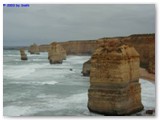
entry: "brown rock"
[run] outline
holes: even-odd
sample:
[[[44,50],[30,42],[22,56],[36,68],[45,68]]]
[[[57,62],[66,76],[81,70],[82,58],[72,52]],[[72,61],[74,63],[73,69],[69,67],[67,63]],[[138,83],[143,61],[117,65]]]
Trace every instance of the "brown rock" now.
[[[50,48],[50,45],[46,44],[42,45],[39,45],[39,51],[42,52],[48,52]]]
[[[34,44],[30,46],[29,50],[30,54],[40,54],[39,49],[39,47],[35,44]]]
[[[139,55],[135,49],[131,46],[123,45],[118,47],[113,45],[112,47],[108,47],[104,46],[97,49],[92,56],[91,60],[90,81],[90,87],[88,93],[88,107],[90,111],[100,113],[107,115],[127,115],[132,113],[137,112],[143,109],[143,106],[141,102],[141,89],[139,81]]]
[[[77,40],[73,41],[61,42],[59,42],[60,46],[61,44],[62,46],[66,51],[68,55],[91,55],[93,52],[97,47],[96,40]]]
[[[150,71],[148,72],[154,73],[155,69],[155,34],[134,34],[136,35],[132,35],[125,37],[120,37],[106,38],[102,38],[96,41],[100,44],[99,45],[107,46],[109,45],[111,46],[117,44],[125,44],[132,45],[137,50],[140,55],[140,66],[147,69],[148,70]]]
[[[121,44],[126,44],[131,45],[137,50],[140,55],[140,66],[147,69],[149,72],[154,73],[155,73],[155,34],[140,34],[136,35],[137,34],[128,36],[120,37],[109,37],[102,38],[95,40],[79,40],[63,42],[58,42],[66,51],[67,55],[84,55],[88,54],[90,55],[96,50],[98,46],[115,46],[117,43],[117,46]],[[40,45],[39,48],[41,52],[48,51],[49,47],[49,45]]]
[[[91,64],[91,60],[86,61],[83,65],[83,69],[82,72],[83,76],[90,76],[90,70]]]
[[[27,55],[26,56],[25,51],[22,47],[20,50],[21,60],[28,60]]]
[[[154,110],[146,110],[146,114],[151,114],[151,116],[154,112]]]
[[[62,63],[63,60],[66,59],[66,52],[61,45],[60,45],[55,42],[51,43],[51,46],[48,52],[48,58],[50,62],[50,64]]]

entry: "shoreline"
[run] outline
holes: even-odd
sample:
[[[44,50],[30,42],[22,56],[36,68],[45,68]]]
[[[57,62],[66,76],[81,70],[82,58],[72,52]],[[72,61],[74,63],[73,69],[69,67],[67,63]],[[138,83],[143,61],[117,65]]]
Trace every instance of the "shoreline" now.
[[[144,68],[140,68],[140,78],[144,79],[151,82],[155,84],[155,74],[150,73]]]

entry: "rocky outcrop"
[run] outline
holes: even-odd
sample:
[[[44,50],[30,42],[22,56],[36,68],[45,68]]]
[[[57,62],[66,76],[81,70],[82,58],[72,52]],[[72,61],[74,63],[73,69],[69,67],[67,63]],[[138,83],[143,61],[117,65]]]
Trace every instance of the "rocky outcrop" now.
[[[132,45],[137,50],[140,55],[140,66],[147,69],[149,72],[154,73],[155,73],[155,34],[137,34],[133,35],[132,35],[124,37],[118,37],[106,38],[102,38],[95,40],[79,40],[63,42],[58,42],[66,51],[67,55],[91,55],[97,48],[97,47],[102,45],[102,44],[106,45],[108,44],[113,45],[117,43],[114,41],[119,41],[123,43],[124,44]],[[48,45],[40,45],[39,48],[41,52],[48,51],[48,50],[50,46]],[[112,42],[113,41],[115,42]]]
[[[147,70],[148,68],[148,72],[155,74],[155,44],[151,43],[153,44],[150,44],[149,49],[150,50],[149,53],[148,60],[148,64],[147,62],[148,65]]]
[[[35,44],[34,44],[30,46],[29,49],[30,54],[40,54],[39,50],[39,46],[38,46]]]
[[[97,47],[96,40],[77,40],[73,41],[61,42],[56,42],[63,47],[66,51],[66,54],[69,55],[91,55],[93,52]],[[50,49],[50,45],[40,45],[39,48],[40,52],[45,52],[49,50]]]
[[[97,40],[97,44],[100,46],[103,45],[105,46],[112,45],[110,46],[121,43],[131,45],[135,48],[140,55],[140,66],[147,69],[149,72],[154,73],[155,73],[155,34],[134,34],[136,35],[132,35],[125,37],[120,37],[106,38],[102,38]]]
[[[90,70],[91,64],[91,60],[86,61],[83,65],[83,67],[82,72],[83,76],[90,76]]]
[[[63,46],[63,47],[66,51],[68,55],[91,55],[97,47],[97,45],[95,40],[83,40],[79,41],[74,41],[60,42],[59,44]]]
[[[21,60],[28,60],[27,55],[26,56],[25,51],[22,47],[20,50]]]
[[[51,42],[50,48],[48,52],[48,58],[50,62],[50,64],[55,64],[62,63],[62,61],[66,59],[66,52],[62,46],[55,42],[53,42],[52,44]]]
[[[44,45],[39,45],[39,51],[42,52],[48,52],[50,48],[50,45],[46,44]]]
[[[143,106],[141,102],[141,89],[139,81],[139,61],[140,61],[138,52],[131,46],[124,45],[118,44],[121,46],[106,47],[108,46],[102,46],[96,50],[93,54],[91,58],[91,62],[90,81],[90,87],[88,91],[88,107],[90,111],[100,113],[107,115],[127,115],[132,113],[137,112],[143,109]]]

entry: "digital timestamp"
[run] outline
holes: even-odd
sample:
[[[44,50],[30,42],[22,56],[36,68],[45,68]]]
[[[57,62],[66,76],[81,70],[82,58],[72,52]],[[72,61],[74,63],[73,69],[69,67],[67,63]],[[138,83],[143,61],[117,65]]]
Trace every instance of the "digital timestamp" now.
[[[28,4],[3,4],[3,7],[18,7],[16,8],[21,7],[30,7],[30,5]]]

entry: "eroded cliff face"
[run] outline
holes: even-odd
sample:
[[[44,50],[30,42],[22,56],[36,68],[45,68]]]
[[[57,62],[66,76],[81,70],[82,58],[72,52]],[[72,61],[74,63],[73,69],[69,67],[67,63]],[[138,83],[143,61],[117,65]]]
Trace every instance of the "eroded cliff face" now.
[[[25,49],[21,48],[20,50],[21,60],[28,60],[27,55],[25,53]]]
[[[66,51],[68,55],[91,55],[97,47],[96,41],[94,40],[87,40],[85,41],[72,41],[64,42],[60,42],[60,45],[64,46],[63,47]]]
[[[96,40],[83,40],[79,41],[75,40],[76,41],[59,42],[56,42],[63,47],[66,51],[66,54],[69,55],[91,55],[93,52],[97,47]],[[50,49],[50,45],[40,45],[39,48],[40,52],[46,52]]]
[[[83,76],[90,76],[90,72],[91,64],[91,60],[86,61],[83,65],[83,67],[82,72]]]
[[[132,113],[137,112],[143,109],[143,106],[141,102],[141,89],[139,81],[139,55],[135,49],[133,48],[135,47],[124,45],[122,45],[118,47],[109,47],[103,46],[97,49],[92,56],[91,61],[90,82],[90,87],[88,93],[88,107],[90,111],[104,114],[109,115],[127,115]]]
[[[50,62],[50,64],[55,64],[62,63],[62,61],[66,59],[66,52],[62,46],[55,42],[53,42],[52,44],[51,42],[50,49],[48,51],[48,58]]]
[[[29,50],[30,54],[40,54],[39,47],[38,45],[34,44],[30,46],[28,52]]]
[[[42,52],[48,52],[51,46],[47,44],[45,45],[39,45],[39,51]]]
[[[126,37],[109,38],[104,38],[97,40],[97,44],[100,46],[102,45],[111,46],[115,44],[120,44],[120,43],[124,44],[131,45],[135,48],[140,55],[140,66],[147,69],[148,70],[150,71],[148,72],[155,73],[155,34],[139,34],[137,35],[133,35]]]
[[[119,37],[107,38],[103,38],[96,40],[88,40],[80,41],[74,40],[76,41],[59,42],[59,43],[66,51],[67,55],[90,55],[96,50],[98,46],[105,45],[113,45],[118,43],[119,45],[119,42],[124,44],[133,45],[140,55],[140,66],[147,69],[149,72],[154,73],[155,73],[155,34],[140,34],[136,35],[133,35],[125,37]],[[50,48],[50,46],[48,45],[40,45],[39,48],[40,52],[47,52]],[[116,43],[116,41],[120,41],[118,42]]]

